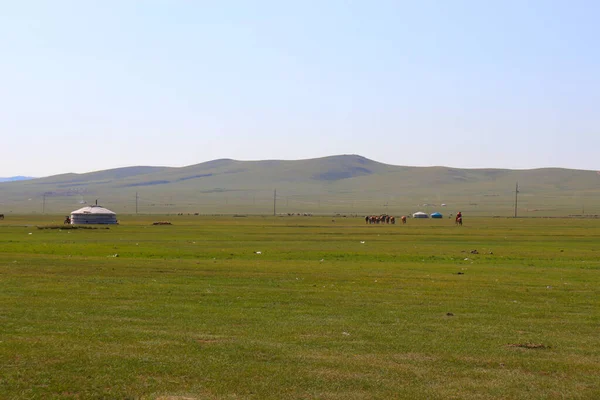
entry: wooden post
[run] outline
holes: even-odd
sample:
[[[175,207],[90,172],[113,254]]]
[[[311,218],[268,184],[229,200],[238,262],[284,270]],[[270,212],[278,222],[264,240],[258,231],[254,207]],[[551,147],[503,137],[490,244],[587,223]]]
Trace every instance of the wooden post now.
[[[516,183],[515,196],[515,205],[514,214],[514,218],[517,218],[518,199],[518,192],[519,194],[518,186],[518,182]]]

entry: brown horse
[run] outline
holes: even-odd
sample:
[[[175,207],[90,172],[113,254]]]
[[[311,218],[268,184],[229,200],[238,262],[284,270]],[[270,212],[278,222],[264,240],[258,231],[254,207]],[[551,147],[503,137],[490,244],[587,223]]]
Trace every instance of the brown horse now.
[[[402,224],[406,224],[407,220],[407,217],[406,216],[402,216],[401,218]]]
[[[458,226],[462,226],[462,217],[457,217],[455,221],[456,225]]]
[[[0,214],[0,220],[3,220],[4,218],[4,214]]]

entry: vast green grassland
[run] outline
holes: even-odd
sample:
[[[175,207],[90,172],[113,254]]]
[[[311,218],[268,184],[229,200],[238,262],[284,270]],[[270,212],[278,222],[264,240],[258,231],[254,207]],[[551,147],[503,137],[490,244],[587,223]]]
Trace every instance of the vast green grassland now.
[[[62,222],[60,216],[11,216],[0,223],[0,399],[99,399],[387,399],[391,398],[430,399],[600,399],[600,220],[466,218],[464,227],[455,227],[451,220],[409,220],[408,225],[369,226],[357,218],[278,217],[250,218],[181,216],[121,217],[121,225],[103,229],[37,229]],[[174,225],[153,227],[152,222],[167,219]]]

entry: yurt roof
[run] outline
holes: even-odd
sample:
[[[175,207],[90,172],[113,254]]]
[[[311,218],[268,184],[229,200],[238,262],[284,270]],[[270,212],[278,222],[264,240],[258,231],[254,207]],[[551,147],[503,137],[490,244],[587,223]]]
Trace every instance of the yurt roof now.
[[[115,213],[103,207],[95,205],[91,205],[93,206],[87,206],[72,212],[71,214],[104,214],[115,215]]]
[[[422,212],[417,212],[412,215],[428,215],[426,213]]]
[[[438,212],[435,212],[430,215],[432,216],[442,216],[442,214]]]

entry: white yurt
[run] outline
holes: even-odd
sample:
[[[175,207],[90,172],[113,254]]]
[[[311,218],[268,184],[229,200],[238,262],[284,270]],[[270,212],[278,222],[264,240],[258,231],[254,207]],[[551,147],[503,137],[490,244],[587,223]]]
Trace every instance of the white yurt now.
[[[115,213],[103,207],[96,205],[87,206],[72,212],[70,216],[71,224],[117,224],[118,222]]]
[[[427,213],[421,212],[417,212],[411,215],[413,216],[411,217],[416,218],[429,218],[429,215]]]

